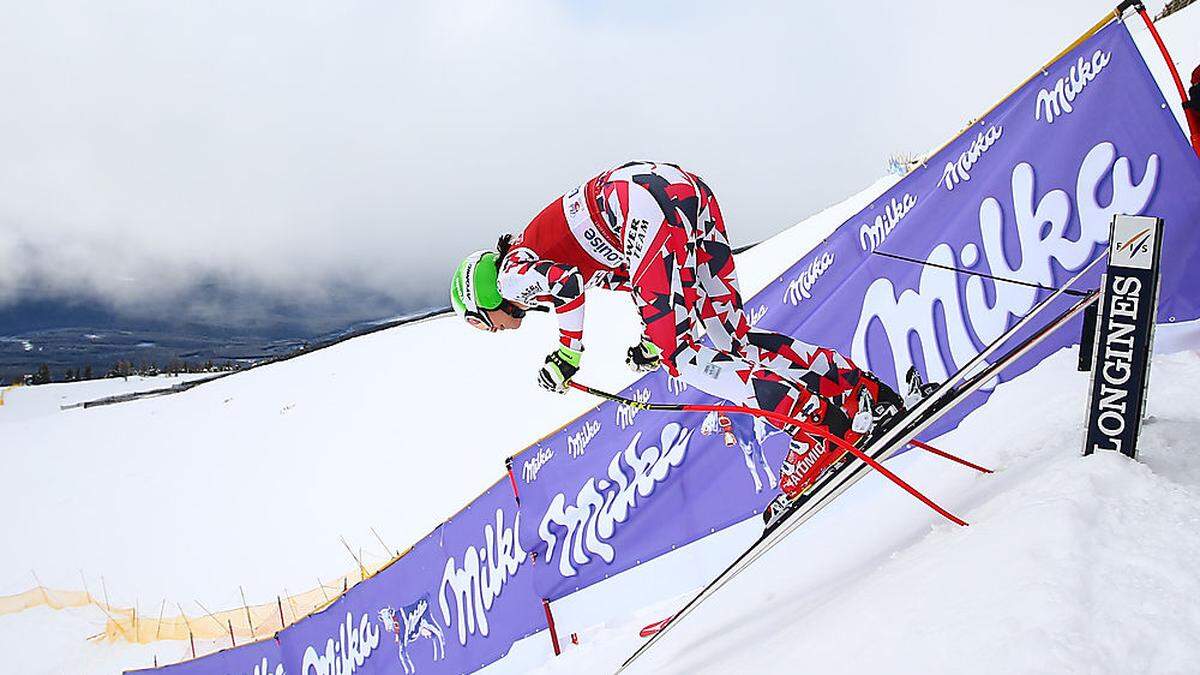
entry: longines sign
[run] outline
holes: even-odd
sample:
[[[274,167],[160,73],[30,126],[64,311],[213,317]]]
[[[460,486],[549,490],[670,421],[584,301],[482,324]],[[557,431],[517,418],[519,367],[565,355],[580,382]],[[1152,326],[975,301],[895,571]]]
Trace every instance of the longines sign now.
[[[1159,286],[1159,268],[1162,238],[1162,220],[1154,217],[1116,215],[1111,226],[1108,270],[1104,278],[1096,331],[1084,455],[1100,450],[1112,450],[1135,458],[1138,433],[1143,415]]]

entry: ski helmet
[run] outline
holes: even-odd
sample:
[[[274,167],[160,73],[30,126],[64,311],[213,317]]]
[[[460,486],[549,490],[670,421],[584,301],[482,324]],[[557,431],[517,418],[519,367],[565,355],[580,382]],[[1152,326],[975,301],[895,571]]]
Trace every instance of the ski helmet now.
[[[452,306],[457,314],[475,327],[490,331],[493,325],[486,312],[500,307],[503,303],[503,299],[499,292],[497,282],[498,270],[497,266],[498,254],[488,249],[470,254],[457,268],[452,278],[450,293]]]

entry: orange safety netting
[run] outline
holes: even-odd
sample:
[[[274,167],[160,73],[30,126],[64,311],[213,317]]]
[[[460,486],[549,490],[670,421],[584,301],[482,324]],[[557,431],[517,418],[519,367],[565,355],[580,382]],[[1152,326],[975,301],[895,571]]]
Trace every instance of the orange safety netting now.
[[[319,587],[292,595],[279,597],[273,602],[188,615],[177,604],[172,616],[165,616],[166,602],[160,605],[159,611],[149,614],[131,607],[115,607],[85,591],[53,589],[40,585],[18,594],[0,597],[0,615],[13,614],[39,607],[62,609],[95,606],[107,615],[104,630],[90,639],[113,642],[120,641],[145,644],[161,640],[205,639],[210,640],[231,639],[239,644],[267,637],[331,603],[346,589],[373,575],[392,561],[386,562],[321,583]]]

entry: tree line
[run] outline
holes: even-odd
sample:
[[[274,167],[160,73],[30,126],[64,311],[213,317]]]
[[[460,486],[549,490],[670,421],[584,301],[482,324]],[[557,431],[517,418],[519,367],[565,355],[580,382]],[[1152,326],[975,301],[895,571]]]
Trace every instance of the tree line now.
[[[30,385],[47,384],[51,382],[72,382],[104,378],[139,376],[174,375],[185,373],[205,373],[233,371],[243,367],[240,363],[232,361],[215,362],[211,359],[203,361],[189,361],[181,359],[172,359],[162,366],[156,362],[144,360],[136,363],[131,360],[118,360],[101,375],[97,376],[91,364],[81,367],[66,368],[56,378],[48,364],[42,363],[35,372],[23,375],[19,379],[23,384]]]

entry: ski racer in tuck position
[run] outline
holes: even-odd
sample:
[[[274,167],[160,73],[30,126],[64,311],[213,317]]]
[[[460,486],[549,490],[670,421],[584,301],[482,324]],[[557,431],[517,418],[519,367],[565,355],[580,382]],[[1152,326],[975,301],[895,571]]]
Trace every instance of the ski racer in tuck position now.
[[[456,312],[475,328],[491,332],[518,328],[528,308],[547,309],[557,316],[559,343],[537,375],[541,387],[561,394],[579,369],[583,352],[585,288],[596,287],[630,293],[645,328],[640,343],[627,349],[627,364],[637,372],[665,368],[670,375],[719,398],[811,422],[853,444],[921,395],[921,385],[913,370],[907,379],[909,394],[903,397],[835,350],[805,343],[785,335],[752,328],[744,311],[728,236],[717,200],[707,185],[697,176],[671,163],[631,162],[597,175],[545,207],[519,235],[502,235],[495,250],[475,251],[456,269],[451,282],[451,301]],[[846,454],[795,429],[784,429],[793,439],[780,471],[781,505],[800,496]],[[712,346],[700,343],[701,333],[708,335]]]

